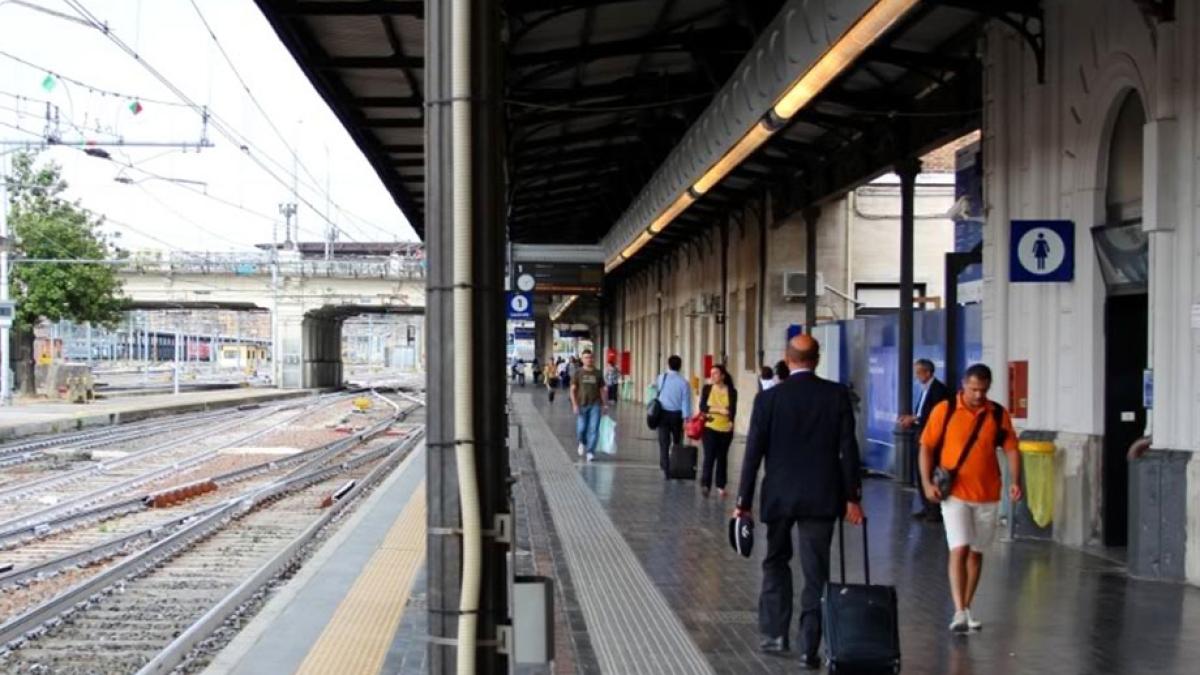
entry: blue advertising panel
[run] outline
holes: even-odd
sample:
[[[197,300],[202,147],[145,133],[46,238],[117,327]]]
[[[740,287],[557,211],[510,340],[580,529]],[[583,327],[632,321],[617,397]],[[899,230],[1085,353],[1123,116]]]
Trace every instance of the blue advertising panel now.
[[[869,316],[866,321],[868,374],[866,398],[866,447],[861,448],[864,466],[875,471],[890,472],[894,463],[894,451],[893,432],[898,413],[897,394],[898,386],[897,347],[898,315]]]
[[[955,207],[954,211],[955,235],[955,252],[969,252],[982,242],[984,214],[983,203],[983,180],[980,144],[976,142],[957,151],[955,158]],[[982,280],[982,266],[976,263],[963,271],[959,277],[960,283]]]

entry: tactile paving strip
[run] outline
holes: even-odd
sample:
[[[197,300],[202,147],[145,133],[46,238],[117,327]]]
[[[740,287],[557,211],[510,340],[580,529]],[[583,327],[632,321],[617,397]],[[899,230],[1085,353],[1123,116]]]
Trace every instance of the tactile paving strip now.
[[[297,675],[325,675],[331,673],[342,675],[374,675],[380,671],[404,611],[417,572],[425,556],[426,499],[424,481],[413,493],[403,511],[388,532],[383,543],[369,561],[297,671]]]
[[[513,400],[537,467],[538,477],[548,502],[586,621],[597,658],[604,673],[659,675],[681,673],[710,674],[714,671],[667,602],[648,576],[634,553],[605,512],[602,505],[585,483],[558,440],[533,406],[528,395],[514,394]]]

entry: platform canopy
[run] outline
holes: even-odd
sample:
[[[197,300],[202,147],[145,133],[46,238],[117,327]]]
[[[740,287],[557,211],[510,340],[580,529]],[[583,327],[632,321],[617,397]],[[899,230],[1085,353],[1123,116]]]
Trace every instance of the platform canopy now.
[[[1031,67],[1042,68],[1041,8],[1038,0],[832,0],[817,3],[798,0],[507,0],[501,3],[506,23],[505,101],[508,233],[516,244],[599,244],[611,274],[625,275],[689,240],[752,197],[770,192],[779,213],[817,203],[886,172],[896,161],[918,155],[981,126],[982,66],[977,55],[987,21],[1005,22],[1032,47]],[[358,143],[420,236],[424,237],[424,2],[413,0],[257,0],[260,7],[290,51]]]

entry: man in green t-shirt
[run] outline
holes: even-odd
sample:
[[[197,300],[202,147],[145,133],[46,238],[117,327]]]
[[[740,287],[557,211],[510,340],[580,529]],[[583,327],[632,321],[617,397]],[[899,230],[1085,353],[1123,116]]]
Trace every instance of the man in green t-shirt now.
[[[579,443],[577,451],[580,456],[586,455],[588,462],[594,461],[600,418],[606,410],[605,387],[602,374],[594,365],[594,356],[591,350],[585,350],[582,355],[583,366],[578,368],[571,380],[570,395],[573,409],[577,417],[576,430]]]

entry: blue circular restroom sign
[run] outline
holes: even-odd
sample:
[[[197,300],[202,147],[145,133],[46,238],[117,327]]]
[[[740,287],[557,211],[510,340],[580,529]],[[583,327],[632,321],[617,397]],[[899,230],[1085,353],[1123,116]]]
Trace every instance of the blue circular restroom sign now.
[[[518,292],[507,292],[507,311],[508,319],[528,319],[532,318],[532,302],[530,294]]]
[[[1010,281],[1026,283],[1049,282],[1069,282],[1073,280],[1075,252],[1074,247],[1074,222],[1065,220],[1015,220],[1011,222],[1010,253]]]

